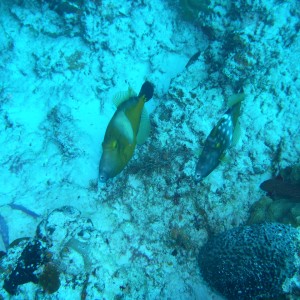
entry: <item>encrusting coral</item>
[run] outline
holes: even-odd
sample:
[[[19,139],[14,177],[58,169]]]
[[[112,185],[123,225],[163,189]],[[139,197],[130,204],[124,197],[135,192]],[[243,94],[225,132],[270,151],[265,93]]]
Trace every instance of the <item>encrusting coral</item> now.
[[[229,299],[242,300],[251,299],[272,298],[287,294],[295,294],[299,295],[300,287],[294,279],[299,275],[299,260],[298,255],[300,248],[298,237],[298,231],[293,227],[277,223],[266,223],[247,226],[241,226],[225,232],[210,239],[200,250],[198,261],[203,278],[215,289]]]

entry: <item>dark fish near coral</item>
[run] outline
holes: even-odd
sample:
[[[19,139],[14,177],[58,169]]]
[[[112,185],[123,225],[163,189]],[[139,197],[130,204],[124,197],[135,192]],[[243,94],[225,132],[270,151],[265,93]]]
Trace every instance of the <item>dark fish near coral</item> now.
[[[220,162],[225,155],[228,148],[231,146],[235,129],[236,129],[237,121],[240,114],[240,110],[241,102],[244,98],[244,94],[238,94],[232,97],[232,102],[231,106],[225,113],[214,128],[213,128],[205,142],[203,150],[200,156],[196,167],[195,178],[196,182],[200,181],[210,174],[220,163]]]
[[[300,200],[300,185],[298,184],[294,184],[284,181],[280,179],[270,179],[261,183],[260,187],[262,190],[267,192],[273,195],[278,196],[290,198],[297,200]]]
[[[0,215],[0,235],[2,236],[2,240],[4,245],[6,249],[8,249],[9,243],[9,232],[7,224],[3,216]]]
[[[193,55],[189,60],[185,67],[187,69],[193,64],[194,64],[199,57],[201,53],[201,51],[199,51]]]
[[[117,110],[108,124],[102,145],[103,153],[100,161],[99,172],[99,180],[104,183],[108,179],[114,177],[122,171],[132,157],[137,143],[141,144],[150,132],[149,121],[143,112],[145,102],[151,99],[153,95],[154,87],[150,82],[146,81],[143,85],[138,96],[134,96],[130,95],[118,105]]]

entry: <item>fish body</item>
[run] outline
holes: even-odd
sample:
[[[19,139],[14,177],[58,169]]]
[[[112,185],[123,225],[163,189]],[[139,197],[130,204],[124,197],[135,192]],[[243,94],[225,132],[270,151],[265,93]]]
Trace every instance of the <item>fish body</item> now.
[[[104,183],[108,179],[114,177],[122,171],[132,157],[138,140],[138,138],[143,110],[145,102],[152,98],[154,89],[152,83],[145,81],[138,96],[134,96],[127,99],[118,106],[117,109],[107,127],[102,145],[103,152],[100,160],[99,171],[99,180]]]
[[[0,215],[0,234],[2,237],[3,243],[6,249],[8,249],[9,243],[9,232],[7,224],[3,216]]]
[[[272,194],[272,195],[294,199],[298,201],[300,201],[300,185],[298,184],[294,184],[275,178],[277,179],[271,179],[267,180],[262,183],[261,183],[260,187],[262,190]]]
[[[189,60],[185,67],[187,69],[193,64],[196,62],[199,57],[201,53],[201,51],[199,51],[193,55]]]
[[[212,172],[220,163],[226,152],[232,143],[234,131],[235,130],[240,112],[241,101],[244,97],[242,93],[237,99],[237,102],[230,107],[221,118],[216,125],[212,130],[206,140],[204,146],[203,150],[198,160],[195,173],[195,179],[197,183],[202,180]]]

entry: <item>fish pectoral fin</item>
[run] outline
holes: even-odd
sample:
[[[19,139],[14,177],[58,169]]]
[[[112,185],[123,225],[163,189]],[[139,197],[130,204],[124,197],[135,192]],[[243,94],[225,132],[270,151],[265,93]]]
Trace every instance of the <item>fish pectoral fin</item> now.
[[[219,160],[220,162],[225,163],[229,163],[231,161],[231,157],[226,153],[224,153],[220,156]]]
[[[122,103],[126,101],[132,97],[136,96],[136,94],[130,86],[127,91],[121,91],[115,94],[115,96],[113,98],[113,102],[116,107],[119,107]]]
[[[132,157],[134,152],[135,146],[135,144],[129,144],[125,146],[122,152],[122,158],[123,162],[127,164],[127,163]]]
[[[125,113],[121,111],[117,116],[115,120],[114,124],[119,133],[121,133],[126,139],[129,144],[132,144],[134,141],[134,135],[132,125]]]
[[[141,119],[137,136],[137,144],[141,145],[142,144],[144,143],[149,136],[150,134],[151,128],[150,123],[149,116],[147,112],[145,106],[142,111],[141,118]]]

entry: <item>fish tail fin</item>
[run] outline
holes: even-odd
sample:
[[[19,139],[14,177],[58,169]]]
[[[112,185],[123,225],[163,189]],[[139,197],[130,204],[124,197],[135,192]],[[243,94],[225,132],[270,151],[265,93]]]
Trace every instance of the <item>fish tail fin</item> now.
[[[142,86],[138,96],[138,98],[143,97],[145,97],[146,100],[144,101],[149,101],[153,96],[154,88],[153,84],[148,81],[146,81]]]
[[[240,114],[241,103],[242,103],[245,97],[245,94],[243,93],[239,93],[241,94],[235,94],[230,97],[229,96],[228,103],[229,109],[232,119],[234,128],[236,126],[238,118],[239,118]]]
[[[240,104],[244,99],[245,98],[245,94],[243,93],[238,93],[240,94],[235,94],[229,97],[229,98],[227,102],[228,102],[228,107],[232,107],[236,105],[236,104]]]

